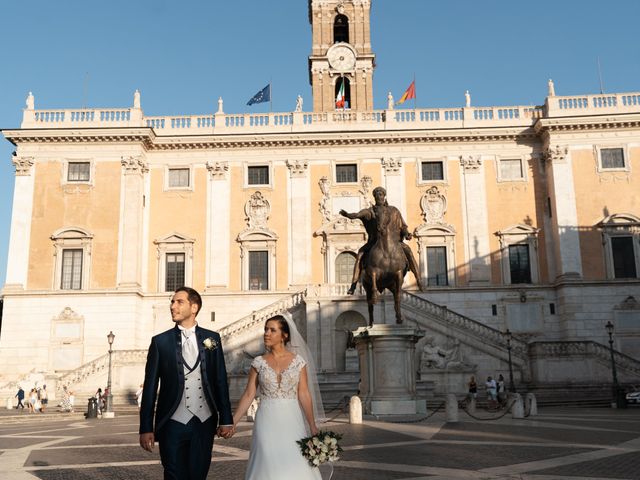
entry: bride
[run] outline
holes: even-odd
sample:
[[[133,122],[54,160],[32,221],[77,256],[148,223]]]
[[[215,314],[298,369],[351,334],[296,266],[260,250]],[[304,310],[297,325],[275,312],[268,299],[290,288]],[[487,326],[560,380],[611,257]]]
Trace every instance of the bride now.
[[[256,414],[249,460],[244,480],[308,480],[322,479],[319,470],[310,466],[302,455],[296,442],[304,437],[318,433],[317,420],[323,419],[324,415],[312,358],[310,352],[292,320],[280,315],[268,319],[264,328],[264,342],[267,353],[254,359],[249,373],[247,385],[233,418],[234,430],[240,419],[244,416],[260,388],[260,403]]]

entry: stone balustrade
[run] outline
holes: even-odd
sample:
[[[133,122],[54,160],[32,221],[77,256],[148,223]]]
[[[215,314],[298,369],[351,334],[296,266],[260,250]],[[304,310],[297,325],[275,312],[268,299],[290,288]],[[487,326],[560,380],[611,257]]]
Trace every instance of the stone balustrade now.
[[[640,93],[636,92],[630,93],[621,93],[590,95],[568,96],[548,97],[546,101],[547,117],[562,117],[580,115],[595,115],[621,113],[640,113]]]

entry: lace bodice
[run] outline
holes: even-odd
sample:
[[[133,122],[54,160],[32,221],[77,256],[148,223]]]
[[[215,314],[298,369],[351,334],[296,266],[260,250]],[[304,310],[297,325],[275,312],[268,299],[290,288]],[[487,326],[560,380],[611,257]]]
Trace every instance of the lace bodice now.
[[[296,354],[294,358],[286,369],[281,372],[280,377],[280,382],[278,382],[278,375],[262,356],[259,356],[254,359],[251,365],[258,373],[259,384],[262,398],[285,399],[297,399],[297,394],[300,372],[307,362],[300,356]]]

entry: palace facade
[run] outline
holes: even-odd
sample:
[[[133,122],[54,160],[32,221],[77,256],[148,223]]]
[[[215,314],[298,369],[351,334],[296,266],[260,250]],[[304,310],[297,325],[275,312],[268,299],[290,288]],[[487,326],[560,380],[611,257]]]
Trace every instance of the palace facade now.
[[[552,81],[540,106],[461,107],[408,110],[395,108],[391,97],[385,110],[373,110],[373,72],[375,64],[369,29],[369,0],[311,0],[308,5],[313,37],[308,71],[313,93],[313,111],[255,114],[227,114],[220,98],[216,114],[146,117],[138,91],[131,106],[111,109],[39,110],[30,94],[20,128],[2,131],[14,146],[15,187],[0,347],[0,390],[10,392],[18,381],[36,381],[90,391],[106,383],[107,333],[114,332],[114,392],[137,388],[151,336],[170,327],[169,298],[173,289],[186,283],[204,293],[199,322],[222,333],[230,372],[240,379],[260,349],[262,323],[271,312],[290,310],[317,357],[327,395],[355,392],[359,374],[348,332],[365,324],[367,306],[361,291],[347,296],[356,253],[367,237],[361,224],[337,215],[341,208],[351,212],[371,206],[373,189],[384,185],[390,204],[399,207],[415,238],[408,242],[418,260],[424,291],[417,290],[414,276],[407,274],[403,299],[404,320],[427,331],[415,350],[420,393],[464,392],[468,376],[507,375],[510,353],[516,384],[525,389],[610,382],[611,363],[606,323],[614,325],[613,346],[620,382],[633,382],[640,374],[640,124],[640,92],[556,97]],[[375,312],[377,322],[394,323],[393,302],[384,297]],[[345,107],[335,108],[342,90]]]

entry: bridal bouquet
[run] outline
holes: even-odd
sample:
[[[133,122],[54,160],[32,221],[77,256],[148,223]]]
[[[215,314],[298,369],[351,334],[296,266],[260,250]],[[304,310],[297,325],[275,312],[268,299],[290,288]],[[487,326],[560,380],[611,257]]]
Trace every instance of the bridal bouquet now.
[[[300,447],[303,456],[311,466],[316,467],[326,462],[333,462],[339,459],[338,454],[342,449],[338,442],[343,436],[331,431],[321,431],[316,435],[298,440],[297,443]]]

